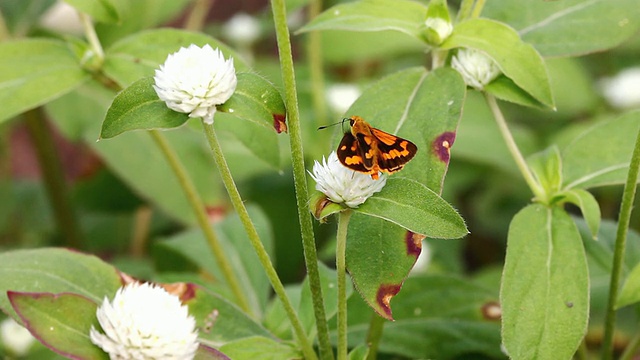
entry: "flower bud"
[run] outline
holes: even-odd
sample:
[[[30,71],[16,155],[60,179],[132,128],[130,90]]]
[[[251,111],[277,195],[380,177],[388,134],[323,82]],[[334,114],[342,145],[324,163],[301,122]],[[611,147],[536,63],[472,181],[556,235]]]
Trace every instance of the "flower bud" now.
[[[471,49],[461,48],[451,60],[451,66],[461,74],[466,84],[478,90],[482,90],[485,86],[495,79],[501,72],[494,60],[483,53],[479,51]]]

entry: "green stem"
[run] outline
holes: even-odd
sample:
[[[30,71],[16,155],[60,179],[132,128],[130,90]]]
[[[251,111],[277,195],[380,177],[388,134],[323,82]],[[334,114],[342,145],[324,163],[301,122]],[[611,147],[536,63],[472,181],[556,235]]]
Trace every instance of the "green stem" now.
[[[629,167],[629,170],[623,193],[622,201],[618,219],[616,238],[614,249],[613,265],[611,275],[607,311],[605,317],[605,326],[604,333],[602,359],[611,359],[613,354],[613,340],[615,328],[616,316],[615,305],[617,300],[620,282],[622,274],[627,235],[630,222],[631,214],[636,191],[636,186],[640,169],[640,131],[637,136],[635,146]]]
[[[70,200],[70,196],[67,186],[61,160],[53,139],[51,130],[48,127],[41,108],[36,108],[24,113],[24,119],[28,130],[32,139],[44,183],[53,211],[59,232],[65,237],[66,244],[71,247],[77,248],[81,248],[83,244],[83,240],[77,217]]]
[[[467,19],[471,16],[472,11],[475,0],[462,0],[459,11],[458,12],[457,18],[457,22],[461,22]]]
[[[185,21],[184,29],[192,31],[201,31],[203,28],[208,14],[213,5],[214,0],[196,0],[194,3],[192,8],[188,15],[187,19]]]
[[[286,8],[284,0],[271,0],[272,7],[285,94],[285,100],[288,113],[288,124],[290,135],[293,173],[304,254],[316,322],[320,355],[323,360],[333,359],[333,350],[330,342],[318,267],[318,261],[313,230],[313,225],[310,212],[308,208],[308,193],[304,161],[300,119],[290,37],[286,19]]]
[[[222,246],[219,241],[210,223],[205,210],[205,206],[187,172],[184,166],[171,146],[162,133],[156,130],[150,130],[149,133],[162,152],[173,171],[178,179],[180,185],[184,191],[187,199],[195,214],[198,224],[202,230],[209,246],[221,270],[224,277],[232,292],[238,301],[238,305],[247,313],[251,313],[249,302],[243,291],[239,281],[234,273]]]
[[[218,140],[213,124],[209,124],[202,122],[205,131],[206,137],[212,151],[214,160],[217,166],[232,203],[235,209],[238,214],[253,247],[257,255],[276,294],[281,301],[304,353],[305,359],[312,360],[317,359],[316,355],[310,342],[306,335],[301,323],[269,257],[260,239],[256,229],[249,215],[236,186]]]
[[[336,265],[338,288],[338,310],[337,314],[338,332],[337,360],[347,360],[348,355],[347,332],[347,307],[346,284],[346,248],[348,224],[353,211],[349,209],[339,212],[338,223],[336,253]]]
[[[538,183],[519,150],[509,130],[504,117],[496,101],[495,97],[485,92],[485,97],[507,146],[526,182],[534,194],[535,197],[540,200],[544,200],[546,195],[542,186]]]
[[[367,360],[374,360],[377,358],[377,354],[381,337],[382,337],[384,327],[386,320],[373,311],[371,320],[369,326],[366,343],[368,344],[369,350]]]
[[[104,61],[104,52],[90,17],[86,13],[79,12],[79,16],[83,25],[85,31],[85,35],[94,53],[98,60],[98,67],[100,67]]]
[[[10,39],[11,36],[6,24],[6,22],[3,14],[0,10],[0,42]]]
[[[316,126],[325,125],[327,122],[327,109],[325,94],[325,85],[323,69],[323,64],[321,46],[321,35],[320,31],[312,31],[307,34],[307,53],[310,71],[310,78],[312,86],[312,97],[314,112],[317,121]],[[307,18],[310,20],[315,18],[322,10],[322,0],[311,0],[309,4]]]
[[[640,346],[640,334],[636,334],[627,345],[623,353],[620,357],[619,360],[631,360]]]
[[[473,11],[471,15],[471,18],[478,18],[480,15],[482,11],[486,0],[477,0],[473,9]]]

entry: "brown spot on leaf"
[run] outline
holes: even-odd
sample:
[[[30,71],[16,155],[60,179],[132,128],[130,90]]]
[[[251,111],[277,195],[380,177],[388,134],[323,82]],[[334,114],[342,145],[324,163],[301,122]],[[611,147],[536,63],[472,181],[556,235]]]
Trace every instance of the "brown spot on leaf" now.
[[[407,255],[413,256],[417,259],[421,252],[422,246],[422,240],[426,237],[423,235],[414,233],[408,230],[405,237],[405,241],[407,249]]]
[[[397,284],[384,284],[379,287],[376,298],[378,304],[382,309],[383,313],[379,314],[389,320],[393,320],[390,304],[391,299],[400,291],[401,285]]]
[[[287,132],[288,129],[286,123],[286,116],[283,114],[273,114],[274,123],[274,127],[277,133]]]
[[[432,148],[434,152],[443,163],[448,164],[450,157],[450,149],[453,145],[456,136],[455,132],[444,132],[435,139],[432,144]]]
[[[501,307],[499,303],[495,301],[491,301],[486,303],[482,306],[482,313],[483,317],[485,320],[496,321],[500,321],[502,313]]]

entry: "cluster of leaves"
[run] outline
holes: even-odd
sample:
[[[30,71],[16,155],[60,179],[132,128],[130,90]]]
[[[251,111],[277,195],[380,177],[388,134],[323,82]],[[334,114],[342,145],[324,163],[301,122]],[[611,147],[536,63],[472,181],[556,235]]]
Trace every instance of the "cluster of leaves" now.
[[[459,16],[449,37],[440,44],[425,43],[425,18],[443,1],[363,0],[333,5],[299,30],[300,34],[322,30],[325,59],[330,65],[351,62],[354,67],[377,62],[389,64],[382,78],[376,73],[346,115],[359,115],[376,127],[412,140],[420,149],[415,159],[388,181],[386,188],[357,209],[348,229],[347,266],[359,295],[349,298],[349,339],[353,358],[361,358],[372,310],[388,319],[379,351],[406,357],[454,358],[476,353],[488,358],[503,358],[501,343],[513,359],[571,359],[590,325],[595,326],[603,306],[595,301],[608,289],[596,280],[611,273],[613,224],[600,225],[600,206],[587,189],[624,183],[640,122],[640,112],[596,117],[592,93],[567,87],[566,82],[589,86],[573,57],[616,47],[640,29],[636,0],[539,2],[489,1],[478,18]],[[211,44],[234,58],[238,75],[238,89],[216,116],[215,129],[223,134],[223,149],[242,192],[260,206],[249,209],[268,254],[281,262],[280,273],[295,273],[300,260],[297,236],[291,201],[273,201],[291,192],[290,178],[276,174],[290,165],[283,153],[283,137],[273,126],[286,112],[280,93],[280,76],[267,59],[248,65],[237,52],[209,35],[173,29],[152,29],[178,15],[190,1],[67,1],[99,23],[96,29],[105,48],[103,57],[96,56],[90,43],[75,37],[36,37],[0,43],[0,122],[41,106],[66,139],[85,143],[106,167],[78,197],[97,191],[128,199],[124,216],[104,217],[105,210],[115,212],[107,196],[89,195],[95,204],[82,226],[104,244],[84,246],[85,251],[114,251],[108,244],[119,226],[129,231],[134,208],[146,203],[157,209],[153,257],[157,267],[123,264],[117,268],[158,281],[188,281],[201,285],[187,303],[202,329],[214,308],[219,314],[209,332],[201,332],[202,341],[232,358],[297,358],[301,356],[280,301],[270,298],[270,286],[237,216],[229,215],[214,227],[250,301],[250,313],[240,311],[200,231],[191,228],[196,220],[174,174],[146,132],[131,130],[173,129],[165,134],[194,181],[198,191],[208,205],[224,207],[224,198],[197,124],[187,122],[187,115],[169,111],[152,90],[153,70],[181,46]],[[0,308],[13,318],[21,320],[43,344],[66,356],[89,359],[106,357],[87,339],[97,304],[121,285],[121,272],[98,258],[59,249],[9,251],[0,255]],[[500,214],[499,226],[509,221],[505,267],[470,280],[462,274],[460,243],[434,239],[457,239],[467,234],[467,227],[453,207],[439,197],[453,198],[477,180],[500,191],[506,181],[517,183],[517,207],[526,206],[516,214]],[[484,88],[486,94],[506,101],[506,115],[526,113],[539,122],[551,116],[566,116],[540,138],[517,124],[511,129],[522,152],[529,154],[528,165],[538,186],[533,204],[527,205],[529,194],[518,182],[519,173],[484,101],[467,87],[459,74],[447,66],[426,70],[423,64],[425,50],[435,57],[453,54],[458,47],[479,50],[493,58],[503,74]],[[14,35],[22,31],[52,3],[45,0],[32,7],[21,1],[1,8]],[[311,293],[307,280],[286,288],[309,335],[316,336]],[[628,251],[626,262],[630,272],[617,304],[620,308],[640,301],[638,251]],[[320,274],[327,316],[332,319],[337,311],[334,271],[320,264]],[[331,147],[329,139],[320,140],[312,120],[302,124],[309,159],[319,158]],[[425,244],[435,257],[428,273],[407,277],[420,251],[418,234],[429,237]],[[312,119],[309,95],[301,85],[301,110]],[[563,205],[576,204],[585,221],[572,219]],[[485,310],[500,302],[503,326]],[[586,112],[593,120],[575,125],[569,121]]]

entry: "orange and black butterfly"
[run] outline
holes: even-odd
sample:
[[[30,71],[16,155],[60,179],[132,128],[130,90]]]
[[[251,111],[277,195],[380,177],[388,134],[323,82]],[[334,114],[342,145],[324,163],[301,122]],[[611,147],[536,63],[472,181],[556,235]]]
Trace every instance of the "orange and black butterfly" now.
[[[337,157],[343,165],[355,171],[370,174],[373,179],[379,179],[379,172],[392,173],[399,171],[414,157],[417,152],[417,146],[410,141],[385,132],[371,126],[359,116],[352,116],[349,120],[351,128],[350,131],[345,133],[337,149]]]

